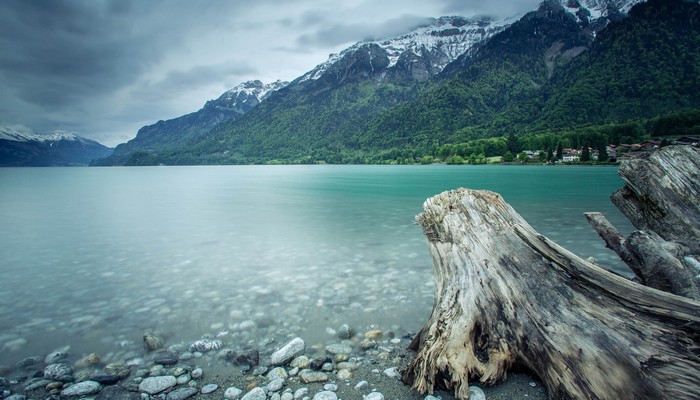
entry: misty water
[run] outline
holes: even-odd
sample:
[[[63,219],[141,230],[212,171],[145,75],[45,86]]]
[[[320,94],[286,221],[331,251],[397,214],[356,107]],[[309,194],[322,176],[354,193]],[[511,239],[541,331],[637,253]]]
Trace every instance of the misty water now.
[[[625,269],[591,229],[581,213],[599,210],[626,233],[632,228],[609,201],[609,195],[624,184],[613,167],[410,166],[235,166],[209,167],[0,169],[0,365],[11,366],[27,356],[41,356],[68,345],[75,358],[95,351],[106,364],[141,356],[144,331],[162,332],[168,344],[187,343],[201,337],[218,337],[231,347],[271,349],[298,335],[316,349],[335,339],[334,330],[346,323],[361,332],[371,328],[394,331],[399,338],[419,329],[429,316],[433,300],[432,266],[421,230],[413,221],[427,197],[449,189],[464,187],[497,191],[540,232],[583,257],[592,257],[626,275]]]

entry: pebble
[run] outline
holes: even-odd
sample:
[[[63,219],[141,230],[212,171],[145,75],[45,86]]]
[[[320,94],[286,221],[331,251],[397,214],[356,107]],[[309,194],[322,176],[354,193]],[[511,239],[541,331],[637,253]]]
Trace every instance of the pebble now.
[[[159,335],[155,333],[149,332],[145,332],[143,337],[143,341],[144,347],[146,351],[154,351],[163,347],[165,343],[164,339]]]
[[[350,346],[342,344],[332,344],[327,346],[326,347],[326,352],[327,352],[333,355],[340,354],[349,354],[352,352],[352,348]]]
[[[311,362],[308,356],[302,355],[295,358],[291,361],[290,366],[293,367],[303,369],[309,368]]]
[[[45,367],[43,372],[43,376],[45,379],[62,381],[63,382],[67,382],[72,380],[72,375],[73,371],[71,366],[67,364],[61,363],[56,364],[51,364]]]
[[[424,400],[440,400],[440,398],[435,396],[429,395],[425,397]]]
[[[329,391],[323,391],[316,393],[313,398],[313,400],[337,400],[337,396],[335,392]]]
[[[237,354],[236,354],[233,360],[235,364],[241,365],[256,366],[259,362],[259,351],[256,349],[249,349]]]
[[[267,393],[273,393],[279,391],[284,385],[284,379],[280,378],[276,378],[269,382],[265,388]]]
[[[387,377],[400,379],[401,378],[401,374],[400,373],[396,367],[390,367],[392,368],[385,369],[383,372]]]
[[[178,355],[176,353],[168,351],[162,351],[164,352],[159,352],[154,355],[153,360],[155,363],[163,365],[173,365],[178,363],[179,359]]]
[[[218,385],[216,384],[205,384],[201,389],[201,393],[204,394],[208,394],[213,392],[217,390],[218,389]]]
[[[203,372],[202,368],[195,368],[190,374],[190,375],[192,378],[193,379],[198,379],[202,377],[203,376]]]
[[[89,395],[98,393],[102,389],[102,385],[96,381],[86,381],[80,382],[66,388],[61,391],[61,397],[77,397]]]
[[[293,400],[293,394],[289,392],[286,392],[281,395],[280,400]]]
[[[347,381],[352,379],[353,375],[352,371],[348,369],[338,370],[337,377],[338,379]]]
[[[363,397],[364,400],[384,400],[384,396],[379,392],[373,392]]]
[[[323,388],[327,391],[331,391],[335,392],[338,390],[338,386],[335,384],[334,384],[328,383],[330,384],[325,384]]]
[[[342,324],[337,331],[337,336],[341,339],[348,339],[352,338],[355,334],[354,330],[347,324]]]
[[[177,376],[176,381],[177,379],[177,385],[183,385],[191,381],[192,378],[191,378],[189,374],[182,374],[184,375]]]
[[[95,400],[137,400],[141,397],[137,394],[139,393],[132,392],[121,386],[107,386],[100,391],[95,398]]]
[[[259,387],[256,387],[252,389],[252,390],[245,394],[241,400],[266,400],[266,395],[265,390]]]
[[[74,364],[76,368],[87,368],[95,365],[99,363],[100,359],[99,355],[95,353],[92,353],[78,360]]]
[[[266,376],[267,380],[270,381],[280,378],[284,380],[288,378],[288,374],[286,370],[284,368],[280,367],[276,367],[269,371]]]
[[[52,382],[50,380],[42,379],[43,380],[35,381],[29,381],[33,383],[31,383],[27,385],[24,389],[25,392],[27,392],[35,390],[40,388],[44,388],[49,384]]]
[[[293,399],[297,400],[301,399],[309,393],[309,389],[304,387],[298,389],[294,392]]]
[[[476,386],[469,386],[470,394],[468,398],[468,400],[486,400],[486,396],[483,390],[480,388]]]
[[[179,388],[172,391],[167,394],[166,400],[183,400],[193,396],[197,394],[198,390],[192,387],[182,387],[184,388]]]
[[[363,380],[361,381],[360,381],[355,385],[355,389],[359,390],[365,388],[369,386],[369,384],[367,381]]]
[[[177,384],[177,380],[174,376],[168,375],[166,376],[162,376],[145,378],[139,385],[139,391],[141,391],[150,394],[156,394],[166,390],[176,385]]]
[[[28,357],[21,360],[16,363],[16,368],[19,369],[28,369],[42,363],[42,358],[37,356],[33,356],[35,357]]]
[[[225,390],[224,394],[224,398],[230,400],[238,400],[242,394],[243,392],[240,388],[234,387],[230,387]]]
[[[60,363],[64,361],[68,358],[68,353],[61,351],[56,351],[47,355],[44,360],[44,363],[48,365],[51,364]]]
[[[298,375],[303,383],[325,382],[328,381],[328,376],[326,373],[322,372],[308,370],[304,370]]]
[[[271,363],[274,365],[283,365],[287,363],[302,353],[305,349],[305,345],[304,341],[300,337],[296,337],[281,348],[274,352],[271,356]]]
[[[14,394],[4,398],[6,399],[4,400],[26,400],[26,396],[17,394]]]
[[[90,375],[90,380],[92,380],[100,383],[104,385],[111,385],[117,383],[120,379],[118,375],[110,374],[98,373]]]
[[[197,352],[204,352],[212,350],[218,350],[222,348],[223,344],[222,340],[201,339],[194,342],[189,346],[189,351],[194,353]]]
[[[383,331],[381,330],[371,330],[369,331],[364,334],[365,338],[371,340],[375,340],[381,338],[383,335]]]

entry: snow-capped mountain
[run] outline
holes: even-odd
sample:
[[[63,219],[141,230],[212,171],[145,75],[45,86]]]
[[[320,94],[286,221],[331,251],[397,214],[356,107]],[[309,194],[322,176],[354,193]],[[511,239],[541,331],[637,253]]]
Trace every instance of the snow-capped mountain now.
[[[585,28],[594,35],[609,23],[623,18],[633,6],[645,0],[557,0],[564,9],[576,17],[580,25]]]
[[[277,81],[265,84],[258,80],[243,82],[222,94],[219,98],[207,101],[203,107],[198,111],[165,121],[161,120],[154,124],[142,127],[138,132],[135,138],[126,143],[118,145],[111,156],[103,160],[95,161],[96,165],[121,165],[127,163],[132,154],[136,152],[149,152],[173,148],[184,145],[191,144],[199,140],[213,128],[224,121],[231,120],[250,111],[274,92],[286,86],[289,82]]]
[[[337,54],[330,55],[328,59],[293,82],[299,84],[311,80],[318,80],[329,75],[334,79],[348,74],[346,67],[355,66],[365,60],[371,76],[376,80],[383,81],[399,76],[421,81],[428,79],[441,71],[448,64],[458,57],[507,27],[514,19],[495,20],[488,17],[476,18],[467,18],[455,16],[447,16],[432,20],[432,24],[421,26],[406,34],[390,39],[359,42]]]
[[[0,125],[0,140],[16,141],[21,142],[35,141],[40,142],[47,142],[65,140],[72,141],[87,140],[73,133],[58,131],[48,134],[39,134],[32,131],[25,127],[16,125]]]
[[[49,166],[88,165],[92,159],[105,157],[111,154],[112,149],[104,146],[97,142],[68,132],[58,131],[48,134],[37,133],[25,127],[16,125],[0,125],[0,166]]]
[[[218,99],[207,102],[205,107],[213,107],[220,110],[226,110],[235,112],[239,114],[246,113],[256,106],[272,93],[286,86],[290,82],[285,82],[278,80],[272,83],[264,84],[259,80],[254,80],[242,83],[231,89],[223,93]]]

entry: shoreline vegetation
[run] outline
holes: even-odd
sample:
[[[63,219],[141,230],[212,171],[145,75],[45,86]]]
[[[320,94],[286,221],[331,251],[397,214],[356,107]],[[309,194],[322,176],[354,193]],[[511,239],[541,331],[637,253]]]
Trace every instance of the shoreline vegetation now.
[[[277,149],[273,155],[261,150],[249,154],[244,151],[200,148],[195,153],[188,147],[157,151],[138,151],[131,154],[123,165],[131,166],[184,165],[287,165],[310,164],[367,164],[378,165],[429,164],[440,163],[457,165],[462,164],[478,164],[505,163],[564,164],[569,163],[580,165],[614,163],[627,156],[643,151],[651,151],[676,142],[686,140],[686,145],[700,137],[700,110],[691,110],[650,118],[624,122],[599,125],[588,125],[571,128],[555,128],[534,132],[489,133],[484,131],[461,131],[451,135],[446,144],[426,139],[421,143],[407,136],[405,145],[399,147],[383,148],[359,146],[352,148],[338,144],[337,148],[316,147],[312,144],[298,144],[293,147]],[[100,160],[94,160],[92,166],[101,166]]]

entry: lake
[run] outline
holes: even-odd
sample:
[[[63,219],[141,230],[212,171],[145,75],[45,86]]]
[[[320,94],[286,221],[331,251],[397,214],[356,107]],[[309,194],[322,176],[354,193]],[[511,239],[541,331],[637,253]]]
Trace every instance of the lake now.
[[[630,274],[585,221],[583,211],[601,211],[626,234],[632,228],[609,200],[610,194],[624,184],[613,167],[420,166],[219,166],[211,167],[92,168],[0,169],[0,271],[0,365],[11,366],[27,356],[43,356],[61,347],[78,357],[95,351],[106,362],[121,362],[141,356],[144,331],[159,331],[169,344],[186,343],[201,337],[217,337],[233,348],[278,346],[296,335],[318,348],[335,339],[338,328],[344,323],[361,332],[374,327],[403,336],[420,328],[429,315],[433,300],[432,266],[421,230],[413,221],[426,198],[457,186],[498,191],[536,230],[583,257],[592,257],[624,274]]]

